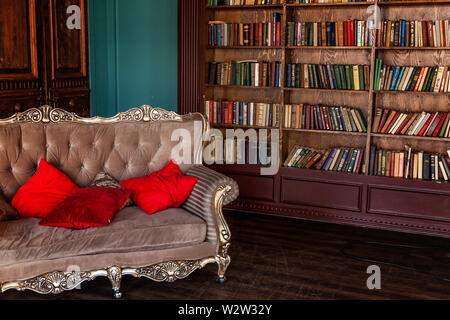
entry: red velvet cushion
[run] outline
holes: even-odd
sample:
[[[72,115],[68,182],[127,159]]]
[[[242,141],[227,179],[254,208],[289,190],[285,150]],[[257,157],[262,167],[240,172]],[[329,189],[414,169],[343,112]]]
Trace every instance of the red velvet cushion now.
[[[41,226],[60,227],[75,229],[82,229],[105,226],[109,225],[113,217],[123,206],[130,196],[131,192],[127,190],[112,188],[82,188],[72,191],[68,198],[61,203],[49,214],[40,222]]]
[[[18,190],[13,199],[11,204],[19,213],[23,217],[43,218],[53,210],[56,206],[67,198],[71,191],[78,189],[78,186],[71,181],[67,176],[43,159],[42,159],[35,175],[29,179],[29,181]]]
[[[172,160],[166,167],[161,170],[144,177],[131,179],[119,183],[132,192],[132,199],[140,208],[150,215],[168,208],[178,208],[185,202],[191,193],[198,179],[197,177],[184,176],[177,165]]]

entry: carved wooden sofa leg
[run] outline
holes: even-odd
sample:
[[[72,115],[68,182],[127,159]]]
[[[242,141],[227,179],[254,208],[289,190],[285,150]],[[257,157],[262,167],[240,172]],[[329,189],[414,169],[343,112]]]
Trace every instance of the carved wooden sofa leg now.
[[[230,265],[231,259],[228,255],[224,257],[220,256],[218,256],[217,255],[216,260],[218,267],[218,277],[217,282],[221,284],[223,284],[225,283],[227,279],[225,275],[228,267]]]
[[[121,268],[117,267],[109,267],[107,271],[107,275],[112,285],[112,287],[114,294],[114,298],[118,299],[122,298],[122,294],[120,291],[121,282],[122,276],[122,272]]]

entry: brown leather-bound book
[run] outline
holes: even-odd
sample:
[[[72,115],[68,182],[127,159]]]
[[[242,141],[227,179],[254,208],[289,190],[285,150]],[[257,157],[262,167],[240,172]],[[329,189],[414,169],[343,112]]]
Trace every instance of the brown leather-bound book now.
[[[390,47],[391,45],[392,26],[392,21],[388,21],[387,23],[387,27],[386,32],[387,33],[386,40],[386,47]]]
[[[399,45],[399,43],[400,33],[399,35],[400,27],[400,23],[401,22],[397,21],[395,23],[394,29],[395,27],[394,32],[394,42],[393,46],[396,47],[400,46]]]
[[[244,46],[244,24],[239,24],[239,44],[240,46]]]
[[[395,116],[396,116],[397,112],[395,110],[391,110],[389,115],[384,125],[380,131],[380,133],[382,133],[384,134],[387,130]]]
[[[315,165],[315,169],[317,170],[321,170],[329,156],[332,150],[330,149],[328,149],[322,157],[320,161]]]
[[[320,45],[322,46],[326,46],[327,44],[327,35],[326,22],[321,22],[321,40]]]
[[[305,166],[305,168],[309,168],[308,169],[315,165],[318,161],[322,158],[323,154],[322,152],[318,152]]]
[[[341,21],[340,21],[336,23],[337,27],[337,32],[338,46],[344,46],[344,23]]]
[[[407,124],[413,116],[414,113],[410,112],[407,116],[402,122],[394,134],[398,135],[403,129]]]
[[[391,161],[392,153],[391,151],[387,151],[386,153],[385,170],[385,175],[386,177],[390,177],[391,175]]]
[[[426,21],[421,21],[422,27],[422,36],[423,46],[427,47],[428,45],[428,36],[427,25]]]
[[[405,47],[409,47],[410,45],[410,21],[406,21],[405,24]]]
[[[383,109],[381,108],[377,108],[375,114],[374,122],[373,123],[372,132],[374,133],[378,133],[378,128],[380,124],[382,115],[383,113]]]
[[[249,25],[249,45],[251,46],[255,46],[255,31],[256,23],[253,23]]]
[[[276,62],[272,62],[271,65],[270,83],[270,87],[275,87],[275,80],[276,66]]]
[[[426,24],[427,24],[428,38],[428,45],[429,47],[433,47],[435,46],[434,42],[433,29],[433,22],[431,21],[427,21]]]
[[[296,110],[296,119],[295,121],[297,130],[299,128],[301,128],[301,121],[302,113],[302,109],[300,105],[297,105],[295,106]]]
[[[370,67],[367,65],[365,65],[363,69],[364,69],[364,81],[365,89],[363,90],[370,90]]]
[[[418,117],[419,113],[414,113],[411,117],[407,123],[402,129],[400,133],[401,135],[405,135],[408,130],[412,124],[416,119]]]
[[[249,38],[249,24],[244,24],[243,27],[243,36],[244,42],[243,40],[244,46],[248,46],[250,45]]]
[[[344,21],[343,24],[343,44],[344,46],[348,46],[349,45],[348,42],[348,21]]]
[[[383,112],[381,120],[377,130],[375,131],[378,133],[380,133],[382,128],[383,128],[386,122],[389,115],[390,110],[388,109],[384,109]]]
[[[389,133],[392,128],[398,119],[402,114],[401,112],[394,111],[397,113],[395,115],[389,123],[385,131],[382,131],[383,135],[385,132],[386,134]]]

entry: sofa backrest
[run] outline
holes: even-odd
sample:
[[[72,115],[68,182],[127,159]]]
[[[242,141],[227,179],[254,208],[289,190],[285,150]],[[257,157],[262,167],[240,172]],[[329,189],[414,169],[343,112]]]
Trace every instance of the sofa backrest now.
[[[69,176],[79,187],[88,187],[98,172],[106,172],[121,181],[131,178],[143,176],[163,168],[171,159],[173,148],[181,143],[187,147],[192,146],[190,155],[193,163],[201,162],[201,138],[206,125],[203,117],[198,114],[181,117],[175,114],[146,106],[139,109],[134,109],[110,119],[95,118],[83,119],[59,109],[45,107],[28,111],[28,116],[22,113],[6,120],[0,120],[0,186],[6,198],[10,200],[21,186],[26,183],[36,170],[40,159],[45,159]],[[175,142],[170,140],[175,129],[186,129],[190,134],[190,141],[184,136]],[[191,164],[181,164],[182,171],[187,171]],[[38,111],[42,114],[34,118],[29,115]]]

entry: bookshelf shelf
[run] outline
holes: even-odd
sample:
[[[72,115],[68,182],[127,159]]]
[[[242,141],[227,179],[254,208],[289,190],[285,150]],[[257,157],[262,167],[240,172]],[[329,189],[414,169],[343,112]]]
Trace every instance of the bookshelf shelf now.
[[[319,130],[300,129],[290,128],[283,128],[284,131],[300,132],[309,133],[326,134],[333,135],[337,134],[342,135],[356,136],[365,137],[367,136],[367,133],[353,132],[343,131],[339,131]]]
[[[401,6],[420,5],[425,6],[430,5],[428,6],[441,5],[450,4],[450,1],[446,0],[424,0],[422,1],[378,1],[378,5],[381,6]]]
[[[251,23],[270,21],[273,12],[282,13],[281,26],[281,46],[275,47],[261,46],[208,46],[208,36],[205,30],[205,62],[253,61],[276,61],[281,63],[281,87],[222,86],[206,84],[205,99],[211,101],[231,101],[275,103],[280,105],[279,122],[282,141],[279,148],[280,170],[275,177],[260,177],[259,166],[244,165],[226,166],[217,165],[212,168],[233,176],[247,193],[231,207],[238,210],[269,213],[330,222],[335,222],[403,231],[445,235],[450,238],[450,190],[447,183],[376,176],[371,175],[371,165],[372,147],[387,151],[404,150],[406,144],[415,150],[443,156],[450,146],[450,138],[383,134],[372,132],[377,108],[417,112],[450,112],[450,93],[376,90],[343,90],[287,87],[286,73],[288,64],[343,65],[370,65],[370,88],[374,88],[377,58],[382,59],[384,66],[450,66],[448,56],[450,47],[395,47],[377,46],[375,41],[373,46],[342,46],[346,41],[338,42],[341,46],[289,46],[294,42],[288,42],[288,23],[366,20],[369,14],[365,10],[370,6],[379,5],[382,19],[393,21],[406,20],[423,20],[427,21],[446,20],[450,17],[450,0],[386,1],[376,0],[372,2],[289,4],[282,0],[280,5],[255,5],[207,7],[207,20],[234,23]],[[313,105],[344,107],[358,109],[367,127],[368,133],[356,132],[284,128],[284,112],[287,105]],[[326,150],[340,147],[365,150],[365,157],[361,167],[363,173],[359,174],[284,167],[283,165],[294,147],[300,145],[317,150]],[[212,128],[275,129],[271,127],[246,126],[225,124],[211,124]],[[419,204],[410,202],[413,197],[421,199]],[[202,80],[209,78],[207,69]],[[315,194],[321,194],[315,200]]]
[[[255,10],[260,9],[282,9],[284,5],[280,4],[276,4],[272,5],[236,5],[206,6],[207,11],[208,10],[240,10],[251,9]]]
[[[246,50],[253,49],[275,50],[281,50],[284,48],[281,46],[208,46],[207,49],[213,50],[222,49],[220,50],[233,49],[242,49]]]
[[[266,90],[282,90],[282,88],[280,87],[267,87],[257,86],[259,87],[253,86],[245,86],[227,85],[217,85],[207,84],[204,86],[211,88],[222,88],[237,89],[241,89]]]
[[[359,47],[355,46],[287,46],[286,49],[293,50],[311,49],[318,50],[371,50],[372,47],[368,46],[363,46]]]
[[[247,129],[279,129],[278,127],[262,126],[255,126],[245,125],[229,124],[225,124],[215,123],[210,125],[212,126],[210,127],[217,128],[228,128],[235,129],[233,128],[240,129],[238,128]]]
[[[374,5],[374,2],[350,2],[348,3],[312,3],[286,4],[287,8],[308,8],[327,7],[357,7]]]
[[[315,92],[321,92],[340,93],[350,93],[363,94],[367,94],[371,91],[363,90],[347,90],[327,89],[322,89],[302,88],[286,88],[285,86],[284,90],[287,91],[296,91]]]
[[[450,138],[435,137],[419,136],[402,135],[398,135],[382,134],[372,133],[371,135],[374,137],[381,138],[386,139],[384,138],[391,139],[408,139],[422,141],[431,141],[435,142],[448,143],[450,142]]]
[[[417,50],[428,50],[432,51],[437,50],[450,50],[450,47],[376,47],[377,50],[383,50],[404,51],[408,50],[412,51]]]
[[[383,90],[381,91],[374,91],[375,94],[397,94],[416,95],[425,95],[436,96],[448,94],[447,95],[450,93],[442,92],[424,92],[406,91],[389,91]]]

